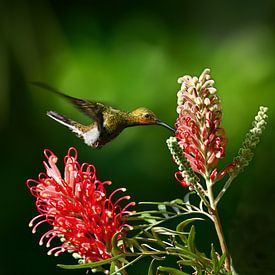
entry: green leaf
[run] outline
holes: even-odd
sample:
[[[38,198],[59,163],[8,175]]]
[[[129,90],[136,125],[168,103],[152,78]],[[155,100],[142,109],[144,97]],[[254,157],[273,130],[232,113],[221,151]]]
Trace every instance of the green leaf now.
[[[114,270],[116,271],[110,274],[111,275],[119,275],[120,273],[117,273],[121,271],[121,275],[122,274],[125,275],[128,273],[125,270],[127,267],[133,264],[138,261],[143,257],[145,256],[141,255],[140,255],[130,262],[129,262],[125,265],[124,265],[118,269],[116,270]]]
[[[196,252],[195,241],[195,228],[193,224],[189,233],[189,235],[187,241],[187,246],[189,247],[190,251],[195,253]]]
[[[166,205],[162,204],[160,204],[159,203],[158,208],[161,212],[161,213],[165,218],[169,218],[169,215],[167,213]]]
[[[172,206],[175,205],[179,204],[180,205],[184,205],[185,204],[183,200],[178,198],[179,199],[175,199],[170,202]]]
[[[110,273],[114,273],[116,269],[116,265],[115,262],[112,262],[110,268]]]
[[[225,252],[220,258],[219,256],[215,250],[213,244],[211,246],[211,256],[212,260],[211,262],[213,266],[213,270],[215,275],[218,275],[222,268],[226,257],[226,256]]]
[[[117,232],[112,238],[112,255],[114,255],[114,256],[122,254],[123,250],[122,252],[121,250],[118,246],[118,237],[121,237],[122,233],[121,235],[121,232]],[[123,238],[122,236],[121,241],[123,241],[124,242]]]
[[[103,265],[112,263],[112,262],[124,257],[124,254],[119,254],[121,255],[118,255],[108,259],[96,262],[89,263],[85,264],[69,265],[57,264],[57,266],[62,268],[65,269],[86,269],[98,267]]]
[[[189,233],[187,232],[181,232],[174,230],[164,227],[159,227],[161,226],[152,228],[152,231],[156,232],[161,235],[175,236],[180,235],[186,235]]]
[[[152,231],[151,229],[154,239],[158,241],[157,242],[161,247],[165,248],[166,246],[163,242],[161,238],[159,236],[158,232],[154,230],[157,228],[152,228]]]
[[[158,269],[158,271],[162,271],[170,273],[168,274],[170,275],[191,275],[184,272],[174,268],[168,267],[159,266]]]
[[[218,258],[215,250],[213,244],[211,244],[211,256],[212,260],[213,268],[215,275],[219,270],[218,266],[219,264],[219,260]]]
[[[156,223],[160,220],[164,220],[164,217],[156,216],[148,215],[144,215],[140,217],[142,218],[141,219],[151,224],[155,224]]]
[[[194,266],[196,262],[195,259],[193,260],[182,259],[182,260],[177,261],[178,264],[186,266]]]
[[[148,271],[148,275],[155,275],[154,269],[154,265],[155,259],[152,259],[152,260],[149,267]]]
[[[159,203],[158,208],[161,212],[166,212],[166,205],[164,204],[160,204]]]
[[[129,247],[131,251],[135,251],[134,250],[135,247],[137,250],[142,252],[143,250],[138,241],[134,239],[128,239],[128,244],[127,242],[128,246],[128,249]]]
[[[197,255],[189,250],[190,249],[186,247],[184,248],[183,248],[170,247],[166,249],[168,253],[173,254],[181,254],[181,257],[185,257],[183,258],[193,260],[197,259]]]
[[[176,230],[177,231],[181,233],[184,232],[185,227],[189,224],[195,221],[200,220],[204,220],[201,218],[189,218],[191,219],[187,219],[177,225]],[[179,236],[184,243],[187,243],[187,237],[182,234],[180,235]]]
[[[220,257],[218,265],[218,271],[220,271],[221,270],[226,258],[226,254],[225,253]]]
[[[119,267],[117,264],[118,263],[112,262],[110,268],[110,273],[107,274],[123,275],[127,275],[127,273],[124,269],[120,268]]]

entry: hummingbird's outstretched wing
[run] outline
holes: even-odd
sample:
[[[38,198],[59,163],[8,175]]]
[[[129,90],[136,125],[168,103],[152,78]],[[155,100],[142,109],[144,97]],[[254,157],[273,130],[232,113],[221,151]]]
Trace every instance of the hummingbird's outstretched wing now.
[[[98,126],[98,130],[101,132],[103,129],[103,112],[106,107],[104,104],[96,102],[91,102],[93,101],[79,99],[65,94],[46,84],[42,82],[34,81],[30,82],[30,83],[38,87],[45,89],[61,96],[66,99],[79,109],[81,111],[96,122]]]

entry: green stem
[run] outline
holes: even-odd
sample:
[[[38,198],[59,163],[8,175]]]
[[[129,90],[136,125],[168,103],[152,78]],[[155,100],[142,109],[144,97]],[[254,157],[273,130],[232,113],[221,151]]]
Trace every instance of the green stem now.
[[[206,179],[207,190],[208,192],[208,196],[211,208],[208,209],[209,214],[212,216],[214,225],[216,230],[220,245],[222,252],[222,253],[226,255],[225,262],[225,268],[229,273],[231,270],[231,259],[227,245],[225,239],[217,208],[217,206],[213,193],[211,181],[208,179]]]
[[[139,256],[130,262],[116,270],[116,271],[110,274],[110,275],[114,275],[121,271],[125,272],[123,274],[127,275],[126,270],[125,271],[126,267],[127,267],[133,264],[139,260],[144,256],[142,255]]]
[[[206,198],[204,189],[203,188],[199,183],[195,184],[194,183],[193,188],[194,188],[196,192],[204,203],[207,208],[208,206],[208,209],[210,205]]]
[[[236,175],[231,175],[227,181],[226,182],[223,188],[222,189],[219,193],[215,200],[215,204],[217,205],[220,200],[231,184],[231,182],[235,179]]]

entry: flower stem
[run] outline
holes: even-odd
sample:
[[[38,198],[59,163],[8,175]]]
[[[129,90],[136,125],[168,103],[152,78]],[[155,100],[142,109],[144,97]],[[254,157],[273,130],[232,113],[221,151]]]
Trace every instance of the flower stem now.
[[[211,181],[207,179],[206,182],[207,186],[208,196],[210,204],[211,207],[207,209],[209,213],[212,217],[215,228],[218,238],[222,252],[222,253],[226,255],[225,262],[225,267],[226,271],[230,272],[231,270],[231,259],[227,245],[225,239],[217,208],[217,204],[215,203],[215,199],[213,194]]]
[[[222,252],[222,253],[226,255],[225,262],[225,269],[228,271],[230,271],[231,267],[231,260],[226,242],[224,236],[218,213],[216,208],[216,210],[212,213],[213,220],[218,237],[220,244]]]
[[[216,206],[224,194],[230,186],[232,181],[235,179],[236,175],[231,175],[220,192],[217,196],[215,200],[215,201]]]

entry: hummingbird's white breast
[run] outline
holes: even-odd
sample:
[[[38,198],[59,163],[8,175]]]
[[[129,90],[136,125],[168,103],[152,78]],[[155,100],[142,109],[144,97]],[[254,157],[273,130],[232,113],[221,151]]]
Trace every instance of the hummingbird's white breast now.
[[[95,127],[91,129],[86,132],[82,133],[81,134],[82,138],[83,136],[84,141],[87,145],[92,146],[96,143],[100,135],[100,133],[98,129],[98,127]]]

